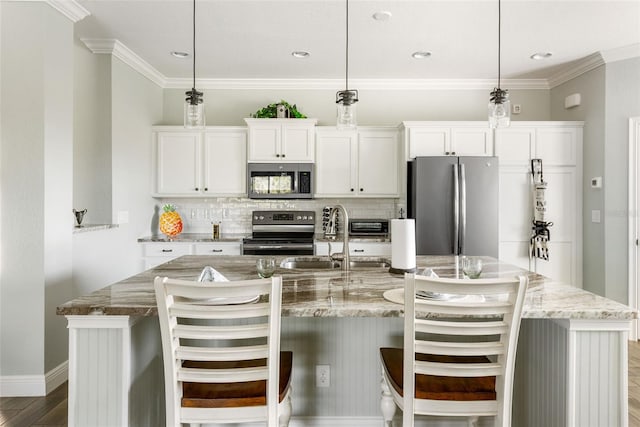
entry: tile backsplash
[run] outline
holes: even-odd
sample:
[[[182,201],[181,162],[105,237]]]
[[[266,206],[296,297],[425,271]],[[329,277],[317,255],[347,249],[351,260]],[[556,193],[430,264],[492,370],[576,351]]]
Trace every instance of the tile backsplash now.
[[[188,233],[211,233],[211,222],[220,222],[221,234],[251,234],[251,213],[256,210],[311,210],[316,212],[316,233],[322,233],[322,207],[342,204],[347,210],[350,218],[397,218],[401,207],[406,213],[406,207],[397,199],[326,199],[304,200],[257,200],[245,198],[214,198],[210,199],[158,199],[159,212],[164,204],[170,203],[175,205],[183,220],[184,227],[183,232]]]

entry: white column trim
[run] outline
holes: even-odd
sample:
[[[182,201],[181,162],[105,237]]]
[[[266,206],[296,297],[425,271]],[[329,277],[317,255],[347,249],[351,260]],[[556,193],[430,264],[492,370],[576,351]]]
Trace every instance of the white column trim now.
[[[91,14],[90,12],[76,1],[74,0],[45,0],[49,5],[61,13],[69,19],[74,23],[78,22]]]
[[[121,384],[126,385],[130,384],[131,370],[131,327],[137,323],[141,318],[122,315],[107,316],[103,315],[66,315],[68,321],[69,337],[69,380],[68,403],[68,425],[72,427],[78,425],[75,419],[77,395],[76,385],[78,380],[75,376],[78,370],[77,365],[77,331],[81,329],[120,329],[122,333],[121,340],[122,351],[120,355],[122,367],[121,378]],[[121,390],[119,406],[121,410],[119,415],[120,417],[119,425],[125,426],[128,425],[129,412],[129,396],[127,390]]]
[[[628,305],[637,311],[639,307],[638,300],[638,267],[637,263],[638,255],[638,246],[635,241],[640,237],[638,234],[639,228],[638,220],[639,216],[637,195],[638,191],[637,184],[640,164],[638,158],[639,154],[637,147],[640,142],[640,117],[634,117],[629,119],[629,149],[628,196],[628,224],[629,230],[628,234],[629,238],[628,243]],[[634,340],[638,340],[638,320],[634,320],[632,324],[630,335],[630,339]]]

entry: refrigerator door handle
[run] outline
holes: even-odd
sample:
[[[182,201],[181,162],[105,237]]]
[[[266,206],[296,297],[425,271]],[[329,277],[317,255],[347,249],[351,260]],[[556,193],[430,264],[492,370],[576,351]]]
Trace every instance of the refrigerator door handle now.
[[[463,163],[459,165],[460,171],[460,224],[460,254],[465,254],[465,248],[466,226],[466,183],[465,166]]]
[[[453,245],[452,252],[455,256],[459,254],[459,244],[458,246],[460,229],[459,225],[460,211],[460,194],[458,163],[452,165],[453,167],[453,180],[454,184],[453,205],[453,222],[454,228]]]

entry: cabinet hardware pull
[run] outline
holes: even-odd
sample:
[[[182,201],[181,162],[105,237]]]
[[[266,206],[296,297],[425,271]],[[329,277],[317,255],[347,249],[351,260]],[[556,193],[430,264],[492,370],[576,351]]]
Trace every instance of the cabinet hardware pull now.
[[[353,192],[354,190],[355,189],[351,188],[350,191]]]
[[[205,186],[204,191],[208,191],[208,188],[206,187]]]
[[[167,253],[173,252],[173,249],[162,249],[162,252]]]
[[[360,188],[360,192],[363,192],[365,190],[362,188]]]
[[[450,154],[455,155],[456,155],[456,152],[454,151]]]
[[[284,158],[285,156],[285,154],[282,154],[281,157]]]
[[[450,152],[446,151],[445,154],[446,155],[450,155]]]
[[[212,252],[217,253],[223,252],[223,249],[212,249]]]
[[[360,253],[366,251],[363,249],[354,249],[354,252]]]
[[[197,187],[196,186],[195,191],[199,191],[199,188]]]
[[[276,158],[277,156],[279,159],[280,155],[281,154],[276,154]]]

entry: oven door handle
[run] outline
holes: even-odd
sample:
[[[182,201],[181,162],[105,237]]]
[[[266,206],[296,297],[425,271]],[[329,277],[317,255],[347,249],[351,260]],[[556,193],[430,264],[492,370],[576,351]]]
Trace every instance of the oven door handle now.
[[[248,243],[244,243],[244,247],[248,249],[262,249],[260,250],[269,249],[298,249],[302,248],[304,249],[313,247],[313,244],[302,243],[298,244],[292,244],[270,245],[254,244]]]

